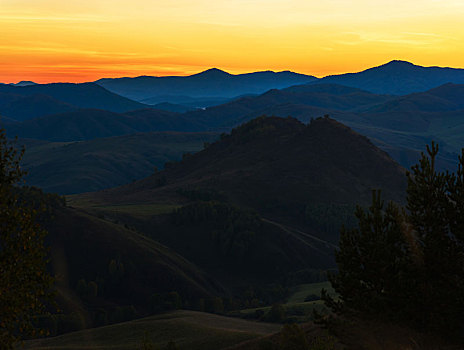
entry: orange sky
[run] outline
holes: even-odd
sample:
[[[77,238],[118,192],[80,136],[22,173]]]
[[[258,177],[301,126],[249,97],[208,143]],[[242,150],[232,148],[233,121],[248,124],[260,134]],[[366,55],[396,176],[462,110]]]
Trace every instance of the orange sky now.
[[[407,60],[417,64],[459,67],[464,67],[464,1],[459,0],[263,0],[50,0],[0,0],[0,82],[16,82],[22,80],[32,80],[38,82],[68,81],[73,82],[91,81],[104,77],[151,75],[188,75],[214,66],[233,73],[240,73],[261,70],[289,70],[319,76],[360,70],[385,63],[393,59]]]

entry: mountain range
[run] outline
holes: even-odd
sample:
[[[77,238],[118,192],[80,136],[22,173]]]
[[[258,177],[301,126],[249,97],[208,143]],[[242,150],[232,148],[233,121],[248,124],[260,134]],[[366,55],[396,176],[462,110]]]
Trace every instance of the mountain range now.
[[[380,66],[375,67],[356,73],[350,73],[328,76],[321,79],[317,82],[333,83],[360,88],[374,93],[402,95],[429,90],[433,88],[447,83],[464,84],[464,69],[437,67],[425,67],[413,64],[407,61],[395,60]]]
[[[203,98],[231,98],[245,94],[259,94],[273,88],[281,88],[293,85],[305,83],[316,80],[316,77],[286,71],[277,73],[270,71],[233,75],[216,68],[212,68],[203,72],[189,76],[184,77],[180,76],[170,77],[154,77],[144,76],[133,78],[100,79],[95,82],[109,90],[116,93],[138,101],[144,102],[148,101],[152,103],[165,102],[179,103],[191,98],[199,99]],[[164,96],[161,100],[159,96]]]
[[[228,86],[227,81],[248,82],[255,87],[266,81],[273,85],[282,78],[281,85],[289,84],[288,79],[298,80],[311,79],[309,83],[295,85],[279,89],[271,89],[261,94],[246,94],[236,98],[199,97],[198,101],[221,104],[204,108],[195,108],[180,104],[161,103],[156,106],[170,111],[156,109],[113,93],[94,83],[74,84],[39,84],[24,86],[0,85],[0,121],[6,128],[9,136],[53,142],[53,147],[57,147],[56,142],[74,142],[105,138],[103,154],[113,160],[121,157],[120,136],[149,132],[211,132],[219,134],[261,115],[292,116],[306,123],[314,118],[328,114],[369,138],[406,168],[417,161],[426,144],[434,140],[438,142],[441,149],[437,163],[440,169],[452,169],[463,144],[464,89],[462,84],[447,83],[429,90],[399,96],[390,94],[378,94],[356,87],[352,87],[323,81],[341,79],[348,84],[352,83],[369,88],[374,81],[394,89],[395,83],[399,86],[413,86],[409,82],[422,82],[422,87],[429,86],[448,80],[458,81],[462,70],[420,67],[401,61],[393,61],[385,65],[362,72],[319,79],[286,73],[279,74],[268,72],[235,76],[215,69],[191,77],[181,77],[180,81],[190,81],[189,89],[197,84],[213,87],[218,91],[223,91],[219,86]],[[48,148],[37,142],[27,142],[28,152],[35,155],[28,160],[28,164],[37,166],[30,169],[30,182],[48,189],[58,189],[62,193],[72,193],[98,189],[120,184],[123,178],[129,181],[145,176],[146,172],[130,172],[130,178],[108,175],[105,181],[97,180],[99,176],[86,178],[81,181],[60,171],[66,178],[74,178],[79,186],[57,185],[53,177],[39,178],[41,166],[51,164],[48,159]],[[85,159],[85,163],[99,174],[112,174],[110,164],[99,157]],[[140,160],[140,168],[150,169],[145,165],[149,163],[160,168],[159,157],[151,158],[151,151],[133,158]],[[164,160],[169,161],[178,159],[182,153],[193,151],[186,142],[184,151],[176,147],[178,153],[171,153],[160,150],[156,154],[171,154]],[[184,103],[194,105],[197,99],[183,95]],[[164,81],[176,81],[175,76],[168,79],[154,79],[160,87]],[[56,151],[53,158],[59,164],[66,164],[65,160],[59,162]],[[247,86],[243,85],[238,92],[245,93]],[[130,84],[135,79],[121,79]],[[231,83],[235,88],[241,84]]]
[[[464,84],[464,69],[433,67],[422,67],[405,61],[396,60],[359,72],[327,76],[322,78],[285,71],[276,73],[271,71],[234,75],[215,68],[194,75],[183,77],[153,77],[145,76],[130,78],[101,79],[94,82],[111,91],[135,100],[149,104],[154,104],[162,102],[185,104],[189,102],[198,107],[207,107],[212,105],[203,101],[213,98],[212,97],[225,99],[247,94],[260,94],[271,89],[282,89],[293,85],[304,84],[337,84],[357,88],[378,94],[384,94],[403,95],[428,90],[447,83]]]

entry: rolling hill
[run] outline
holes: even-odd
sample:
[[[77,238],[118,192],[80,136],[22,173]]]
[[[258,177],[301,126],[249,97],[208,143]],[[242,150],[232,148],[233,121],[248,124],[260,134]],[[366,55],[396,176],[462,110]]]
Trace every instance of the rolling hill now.
[[[10,106],[7,105],[8,111],[11,115],[5,115],[16,120],[15,113],[18,113],[18,119],[30,119],[25,116],[23,110],[16,112],[14,103],[15,95],[17,95],[30,98],[23,100],[23,104],[27,102],[30,106],[24,106],[30,109],[37,109],[34,114],[42,116],[48,114],[51,107],[58,108],[64,104],[74,106],[75,109],[82,108],[102,109],[114,112],[124,112],[148,107],[149,106],[131,100],[113,93],[96,84],[92,83],[73,84],[69,83],[55,83],[51,84],[41,84],[22,86],[0,85],[0,93],[6,95],[10,95]],[[45,94],[49,98],[44,98]],[[0,113],[4,112],[0,108]],[[59,112],[65,112],[63,109]]]
[[[114,349],[123,350],[132,350],[141,347],[145,337],[154,346],[161,348],[166,346],[171,340],[175,340],[177,346],[183,350],[216,350],[225,349],[242,342],[278,332],[281,327],[279,324],[268,324],[249,321],[216,315],[190,311],[178,311],[169,314],[165,314],[94,329],[81,331],[47,339],[26,342],[25,349],[33,349],[37,350],[48,349],[97,349],[106,350]]]
[[[388,101],[393,97],[385,95],[377,95],[354,88],[349,88],[334,84],[318,84],[310,86],[302,85],[280,90],[274,89],[258,96],[248,96],[237,99],[222,105],[185,113],[184,115],[191,120],[195,120],[210,128],[222,128],[227,130],[249,120],[261,115],[266,114],[270,115],[274,114],[273,109],[283,106],[287,106],[300,105],[309,106],[314,109],[314,114],[306,114],[306,121],[313,117],[318,117],[330,111],[355,111]],[[279,114],[279,116],[293,116],[291,108],[286,115]]]
[[[79,280],[96,281],[99,285],[100,291],[97,300],[93,303],[102,305],[102,299],[120,306],[131,304],[142,308],[143,312],[149,311],[150,299],[153,293],[176,291],[184,298],[191,299],[223,294],[224,289],[197,267],[173,251],[131,229],[102,217],[96,217],[72,208],[60,208],[54,211],[53,220],[46,226],[49,233],[48,239],[51,246],[52,263],[55,273],[59,273],[61,277],[60,284],[75,291]],[[108,266],[113,259],[123,266],[122,274],[117,281],[113,281]]]
[[[404,185],[403,170],[385,153],[376,148],[369,140],[330,118],[319,118],[306,126],[294,118],[271,118],[262,117],[251,121],[233,130],[232,133],[204,150],[168,167],[161,174],[166,177],[168,185],[159,187],[155,179],[161,175],[156,175],[129,185],[94,195],[102,195],[113,203],[124,201],[145,202],[152,196],[151,192],[162,192],[183,186],[207,187],[225,192],[233,202],[267,212],[266,205],[275,200],[288,202],[286,204],[310,201],[348,203],[355,199],[359,202],[369,202],[371,195],[369,191],[373,188],[384,188],[393,200],[402,200],[401,190]]]
[[[67,194],[94,191],[121,185],[146,177],[153,173],[155,168],[162,169],[165,163],[180,160],[184,153],[193,153],[202,149],[205,143],[215,141],[219,135],[212,133],[137,133],[129,135],[75,142],[51,142],[29,139],[22,139],[17,142],[25,147],[26,151],[22,163],[23,168],[27,170],[26,183],[30,185],[37,186],[48,192]]]
[[[24,121],[20,123],[10,124],[6,126],[7,132],[10,137],[17,136],[23,138],[29,138],[59,142],[86,140],[98,138],[132,134],[137,132],[160,131],[197,131],[201,129],[193,122],[176,113],[166,111],[150,109],[145,109],[129,112],[125,114],[95,109],[80,109],[75,111],[42,117]]]
[[[51,114],[63,113],[72,111],[77,109],[77,107],[55,99],[47,95],[40,94],[36,94],[24,96],[19,94],[9,93],[0,93],[0,114],[15,120],[20,121],[31,119]]]

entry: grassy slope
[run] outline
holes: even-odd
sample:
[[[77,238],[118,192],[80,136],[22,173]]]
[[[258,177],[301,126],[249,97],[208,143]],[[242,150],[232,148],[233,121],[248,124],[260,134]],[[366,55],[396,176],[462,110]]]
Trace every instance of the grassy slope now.
[[[107,349],[117,350],[136,349],[141,345],[145,332],[155,345],[161,348],[167,344],[170,340],[174,340],[180,349],[197,350],[219,350],[248,340],[280,331],[280,325],[254,322],[210,314],[190,311],[178,311],[171,313],[165,314],[104,327],[81,331],[47,339],[30,341],[25,344],[25,349]]]
[[[68,204],[82,209],[95,215],[103,215],[135,228],[149,237],[169,247],[194,263],[223,285],[233,290],[239,290],[252,285],[258,285],[271,282],[280,283],[284,280],[287,272],[296,270],[324,268],[333,265],[332,260],[333,245],[292,232],[288,232],[280,227],[276,227],[264,221],[261,228],[255,232],[254,238],[247,253],[239,257],[229,254],[225,254],[209,236],[211,229],[207,224],[195,223],[184,225],[175,225],[169,220],[169,216],[164,215],[181,206],[181,203],[170,203],[107,205],[92,202],[91,198],[76,195],[68,197]],[[224,227],[221,232],[225,231]]]
[[[319,283],[303,284],[294,287],[291,295],[287,301],[288,304],[296,303],[300,303],[304,302],[307,296],[312,295],[316,295],[320,296],[322,289],[325,289],[331,294],[335,292],[331,286],[330,282],[321,282]]]
[[[50,235],[52,262],[55,272],[60,274],[71,288],[75,287],[79,279],[84,278],[88,281],[95,280],[99,276],[107,279],[109,262],[115,258],[125,265],[125,271],[122,282],[119,286],[115,296],[106,296],[107,299],[116,298],[117,303],[139,305],[145,310],[150,303],[150,296],[156,292],[162,293],[176,290],[185,298],[220,294],[222,290],[206,275],[194,265],[168,248],[119,224],[111,222],[105,219],[89,215],[82,211],[69,208],[65,208],[55,212],[54,219],[48,228]]]
[[[19,145],[24,143],[26,150],[22,165],[29,172],[26,180],[28,184],[40,187],[46,191],[65,194],[94,191],[125,184],[153,173],[154,167],[162,168],[166,162],[180,159],[184,153],[190,153],[202,150],[204,142],[211,142],[215,140],[217,135],[213,133],[140,133],[138,134],[77,142],[50,142],[26,139],[19,141]]]
[[[300,322],[305,322],[309,319],[312,319],[313,310],[323,314],[327,313],[328,311],[322,300],[306,301],[305,300],[307,296],[314,295],[320,296],[322,288],[326,289],[330,295],[334,295],[335,292],[331,286],[330,282],[326,281],[326,282],[303,284],[295,286],[291,289],[289,299],[282,305],[286,311],[288,316],[294,315],[292,320]],[[243,309],[232,313],[233,315],[246,318],[256,314],[258,312],[265,314],[270,311],[271,306]]]

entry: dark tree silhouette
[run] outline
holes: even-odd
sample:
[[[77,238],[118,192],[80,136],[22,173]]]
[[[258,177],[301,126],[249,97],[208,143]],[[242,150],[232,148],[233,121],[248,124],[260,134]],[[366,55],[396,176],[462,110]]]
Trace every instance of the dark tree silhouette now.
[[[24,335],[35,335],[37,331],[33,324],[33,317],[44,312],[45,308],[45,302],[51,298],[52,277],[46,271],[47,256],[43,241],[46,232],[35,222],[36,210],[19,198],[18,190],[15,186],[21,179],[24,174],[19,165],[24,150],[19,151],[7,140],[4,130],[0,129],[0,344],[2,349],[12,349],[15,343]]]
[[[405,210],[391,202],[386,207],[380,197],[380,192],[374,192],[372,204],[367,210],[357,207],[358,228],[349,230],[341,229],[340,247],[336,254],[338,273],[330,277],[331,283],[340,296],[340,300],[335,300],[323,292],[323,298],[330,307],[339,314],[352,312],[402,321],[426,329],[458,334],[463,330],[464,321],[464,148],[459,161],[458,171],[454,173],[435,171],[435,161],[439,146],[432,143],[418,163],[408,172],[407,203]]]

